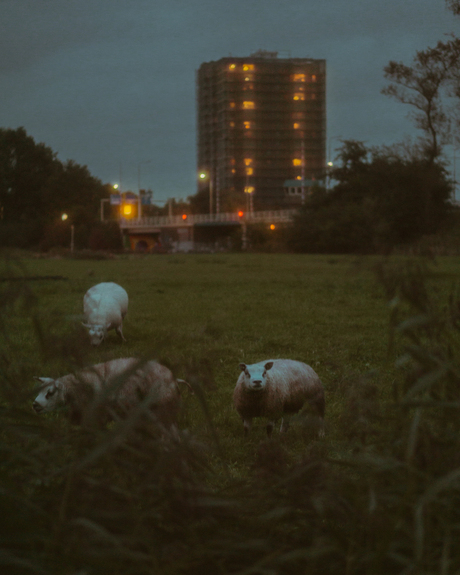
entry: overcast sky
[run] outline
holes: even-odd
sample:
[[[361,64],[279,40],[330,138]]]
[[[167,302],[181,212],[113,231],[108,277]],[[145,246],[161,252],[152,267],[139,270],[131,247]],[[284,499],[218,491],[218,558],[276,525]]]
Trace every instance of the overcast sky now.
[[[379,93],[384,84],[383,67],[392,59],[410,64],[416,51],[433,46],[449,32],[459,33],[460,20],[446,9],[443,0],[164,0],[0,0],[0,128],[24,127],[34,139],[51,147],[62,161],[70,159],[87,166],[92,174],[105,182],[122,183],[122,188],[137,191],[139,171],[141,187],[154,190],[154,200],[164,200],[169,197],[184,198],[196,192],[196,131],[195,74],[201,63],[229,56],[245,57],[260,49],[279,52],[280,57],[306,57],[327,59],[327,102],[328,150],[339,146],[338,137],[360,140],[372,145],[390,144],[415,134],[404,107]]]

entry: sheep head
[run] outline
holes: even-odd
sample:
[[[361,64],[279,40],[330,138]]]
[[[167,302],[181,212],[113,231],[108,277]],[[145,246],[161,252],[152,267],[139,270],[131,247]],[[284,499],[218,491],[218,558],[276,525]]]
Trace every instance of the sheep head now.
[[[89,324],[83,323],[83,327],[87,328],[90,339],[91,345],[98,346],[102,343],[107,333],[108,325],[96,324]]]
[[[38,413],[47,413],[53,411],[63,405],[64,401],[62,384],[58,381],[51,378],[43,377],[34,377],[43,384],[38,394],[33,403],[33,409]]]
[[[244,388],[247,392],[257,392],[265,390],[266,384],[266,373],[273,367],[273,362],[271,361],[263,365],[255,364],[249,366],[243,363],[239,364],[240,369],[244,374],[244,378],[243,382]]]

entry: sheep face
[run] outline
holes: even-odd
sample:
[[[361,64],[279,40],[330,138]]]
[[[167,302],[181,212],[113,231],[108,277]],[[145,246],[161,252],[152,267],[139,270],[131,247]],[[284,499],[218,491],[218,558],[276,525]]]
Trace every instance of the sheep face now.
[[[98,346],[102,343],[107,333],[107,326],[102,325],[90,324],[82,324],[87,328],[90,339],[91,345]]]
[[[266,373],[273,367],[273,362],[268,362],[263,365],[256,364],[249,366],[243,363],[238,365],[244,374],[244,382],[243,380],[244,389],[248,392],[257,392],[264,391],[266,387]]]
[[[58,382],[50,378],[36,378],[43,384],[44,384],[33,403],[33,409],[38,413],[47,413],[53,411],[63,404],[62,389]]]

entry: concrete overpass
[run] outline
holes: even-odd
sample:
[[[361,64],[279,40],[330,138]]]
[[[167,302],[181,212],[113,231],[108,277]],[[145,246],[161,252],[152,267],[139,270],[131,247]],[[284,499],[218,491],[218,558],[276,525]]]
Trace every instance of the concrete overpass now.
[[[164,238],[172,237],[177,238],[172,243],[176,244],[175,248],[180,251],[187,251],[195,248],[198,230],[206,228],[227,228],[229,233],[236,226],[241,227],[243,248],[247,245],[247,229],[248,225],[262,224],[273,226],[290,223],[298,210],[293,208],[286,210],[276,210],[247,213],[237,213],[231,212],[227,213],[166,216],[143,217],[136,219],[120,218],[120,226],[123,233],[129,240],[131,249],[135,251],[150,251],[160,244]]]

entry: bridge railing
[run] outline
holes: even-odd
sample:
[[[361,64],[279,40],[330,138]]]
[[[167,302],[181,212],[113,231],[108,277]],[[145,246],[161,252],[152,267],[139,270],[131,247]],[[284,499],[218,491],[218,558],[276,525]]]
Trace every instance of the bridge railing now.
[[[139,219],[131,219],[121,218],[120,223],[121,227],[128,227],[130,228],[152,226],[178,226],[183,225],[187,226],[196,224],[211,223],[239,222],[243,223],[271,223],[290,222],[297,211],[296,209],[281,210],[259,211],[250,213],[246,213],[242,216],[232,212],[213,214],[202,214],[188,215],[185,219],[181,216],[159,216],[143,217]]]

